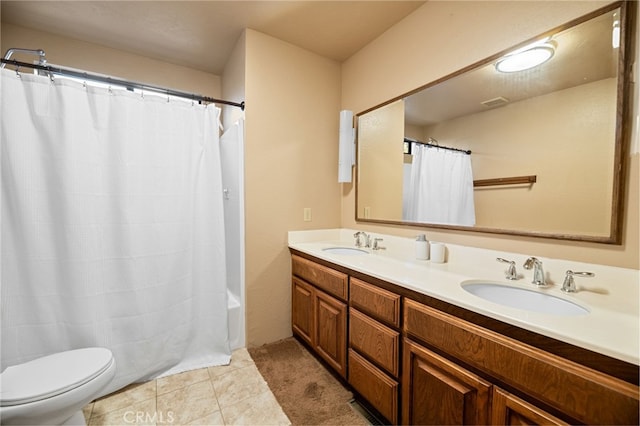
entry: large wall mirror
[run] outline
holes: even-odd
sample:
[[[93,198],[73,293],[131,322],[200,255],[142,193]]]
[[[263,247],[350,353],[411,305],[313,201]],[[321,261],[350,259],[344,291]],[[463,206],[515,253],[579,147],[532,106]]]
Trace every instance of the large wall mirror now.
[[[625,157],[630,136],[631,76],[634,6],[629,2],[618,2],[568,23],[409,93],[357,114],[357,152],[356,221],[421,226],[619,244],[621,235]],[[525,69],[527,59],[540,59],[543,63]]]

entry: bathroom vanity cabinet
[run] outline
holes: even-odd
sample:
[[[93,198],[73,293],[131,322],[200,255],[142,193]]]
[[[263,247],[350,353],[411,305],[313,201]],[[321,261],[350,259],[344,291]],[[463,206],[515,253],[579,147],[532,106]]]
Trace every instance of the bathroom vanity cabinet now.
[[[345,378],[354,391],[389,422],[395,424],[639,424],[639,407],[638,366],[543,336],[359,272],[292,250],[293,291],[292,324],[294,334],[304,341],[341,376]],[[321,315],[320,310],[331,311]]]
[[[525,395],[580,422],[592,424],[636,424],[638,420],[638,387],[634,386],[519,342],[409,299],[405,299],[403,331],[410,337],[405,338],[403,393],[407,398],[403,411],[403,422],[410,424],[485,424],[493,411],[493,420],[499,424],[516,423],[524,419],[527,424],[535,423],[537,419],[547,424],[566,424],[539,406],[527,403],[500,389],[500,385],[516,389]],[[449,357],[445,358],[411,341],[412,336]]]
[[[347,369],[346,351],[347,335],[347,311],[348,275],[295,255],[292,258],[292,328],[295,334],[304,341],[342,377],[346,379]]]

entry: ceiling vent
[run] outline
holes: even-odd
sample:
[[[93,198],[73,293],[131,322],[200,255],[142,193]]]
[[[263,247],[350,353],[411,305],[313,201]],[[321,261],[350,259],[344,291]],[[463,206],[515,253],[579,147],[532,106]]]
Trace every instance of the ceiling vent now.
[[[487,107],[492,108],[502,106],[508,103],[510,101],[506,98],[502,97],[498,97],[484,101],[481,102],[481,104]]]

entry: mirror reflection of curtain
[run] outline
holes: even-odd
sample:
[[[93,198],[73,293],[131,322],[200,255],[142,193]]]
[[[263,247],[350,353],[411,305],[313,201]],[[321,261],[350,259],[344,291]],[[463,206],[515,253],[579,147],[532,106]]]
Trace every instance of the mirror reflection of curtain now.
[[[473,178],[470,155],[460,152],[432,147],[421,144],[414,144],[412,151],[413,159],[410,173],[405,174],[408,184],[405,193],[403,219],[408,221],[473,226],[475,222],[475,211],[473,195]]]

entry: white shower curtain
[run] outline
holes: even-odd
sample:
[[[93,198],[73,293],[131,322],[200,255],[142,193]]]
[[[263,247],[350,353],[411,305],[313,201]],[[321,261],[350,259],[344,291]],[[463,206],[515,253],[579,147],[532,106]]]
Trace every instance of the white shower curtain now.
[[[81,347],[102,346],[111,349],[117,361],[117,375],[104,394],[133,382],[190,369],[229,362],[224,226],[218,135],[219,108],[159,97],[91,87],[72,81],[25,74],[18,78],[14,71],[2,70],[1,101],[2,226],[1,353],[2,368],[48,354]]]
[[[475,212],[473,194],[473,179],[470,155],[456,151],[431,147],[421,144],[414,144],[412,148],[413,159],[408,189],[405,193],[403,219],[418,222],[471,226],[475,225]]]

